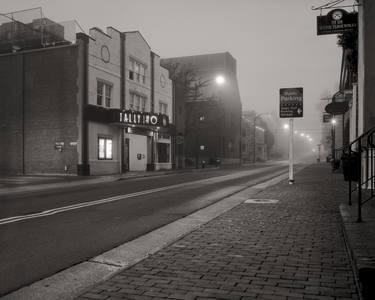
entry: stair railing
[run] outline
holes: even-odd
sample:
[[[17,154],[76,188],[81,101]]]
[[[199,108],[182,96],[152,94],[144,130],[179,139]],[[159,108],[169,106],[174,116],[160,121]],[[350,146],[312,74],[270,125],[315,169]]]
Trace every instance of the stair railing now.
[[[357,218],[357,222],[362,222],[362,206],[375,196],[374,187],[375,180],[374,167],[375,143],[374,145],[375,126],[364,133],[345,147],[343,149],[341,158],[343,167],[344,177],[349,183],[349,205],[352,205],[352,194],[357,190],[358,209]],[[356,185],[352,183],[356,181]]]

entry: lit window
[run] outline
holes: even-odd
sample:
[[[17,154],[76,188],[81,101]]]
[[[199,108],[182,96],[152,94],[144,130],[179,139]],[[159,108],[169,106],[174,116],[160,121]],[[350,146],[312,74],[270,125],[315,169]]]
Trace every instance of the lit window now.
[[[98,140],[98,158],[102,160],[111,160],[113,159],[113,155],[112,138],[103,138],[99,137]]]
[[[102,106],[103,106],[103,104],[107,107],[111,107],[112,87],[112,85],[107,83],[102,82],[98,80],[97,83],[97,105]]]

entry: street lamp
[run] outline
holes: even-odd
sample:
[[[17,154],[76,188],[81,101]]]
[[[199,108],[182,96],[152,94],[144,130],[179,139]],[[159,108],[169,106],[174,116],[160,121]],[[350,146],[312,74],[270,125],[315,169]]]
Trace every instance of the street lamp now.
[[[331,126],[332,124],[331,131],[332,136],[331,151],[331,157],[333,160],[333,164],[335,161],[335,130],[336,120],[333,115],[333,117],[331,121]]]
[[[216,84],[221,85],[223,85],[225,82],[226,81],[224,76],[220,75],[216,76],[215,80]]]

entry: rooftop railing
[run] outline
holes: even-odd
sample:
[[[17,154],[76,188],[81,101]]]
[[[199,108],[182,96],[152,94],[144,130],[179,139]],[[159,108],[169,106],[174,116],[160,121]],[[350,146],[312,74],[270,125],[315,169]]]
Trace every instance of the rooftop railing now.
[[[62,45],[72,44],[76,42],[76,33],[84,31],[82,29],[76,21],[56,22],[44,17],[41,8],[35,8],[26,10],[3,14],[0,14],[0,53],[16,52],[21,50],[25,50]]]

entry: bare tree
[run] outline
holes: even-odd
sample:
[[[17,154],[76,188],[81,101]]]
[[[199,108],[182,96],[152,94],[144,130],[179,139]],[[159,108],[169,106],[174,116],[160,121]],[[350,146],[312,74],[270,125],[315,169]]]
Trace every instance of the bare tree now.
[[[189,65],[182,65],[176,62],[170,61],[166,61],[161,65],[165,68],[169,70],[170,77],[174,83],[175,87],[175,95],[177,99],[183,99],[183,101],[187,101],[202,100],[203,94],[201,89],[207,85],[209,81],[204,81],[194,72],[193,68]]]

